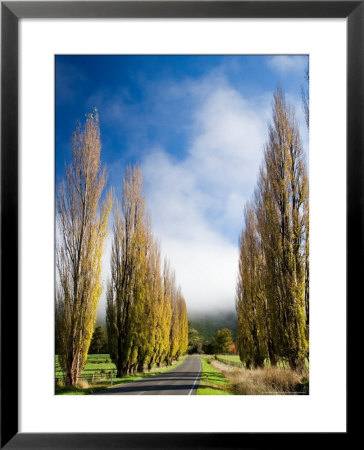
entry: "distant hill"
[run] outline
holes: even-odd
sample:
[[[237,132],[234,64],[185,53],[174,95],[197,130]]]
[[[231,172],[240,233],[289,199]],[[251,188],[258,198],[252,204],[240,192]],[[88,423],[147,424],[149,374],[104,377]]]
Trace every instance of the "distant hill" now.
[[[233,310],[226,310],[224,311],[217,311],[213,313],[188,312],[188,319],[194,329],[198,331],[199,335],[205,339],[203,340],[210,340],[215,334],[218,329],[227,328],[232,330],[234,341],[236,341],[237,313]],[[96,326],[102,326],[106,329],[105,316],[97,316]]]
[[[218,311],[214,313],[189,313],[189,320],[193,328],[197,330],[202,337],[206,340],[210,340],[215,334],[217,330],[224,328],[229,328],[233,333],[234,342],[236,339],[237,315],[235,311]]]

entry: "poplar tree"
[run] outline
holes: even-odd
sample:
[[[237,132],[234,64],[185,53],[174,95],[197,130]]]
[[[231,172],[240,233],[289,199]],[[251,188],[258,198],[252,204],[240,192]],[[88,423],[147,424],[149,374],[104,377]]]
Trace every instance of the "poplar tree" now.
[[[186,304],[180,287],[177,287],[176,282],[175,272],[170,269],[169,264],[165,262],[163,277],[164,283],[164,296],[166,301],[166,305],[170,305],[171,317],[169,331],[169,342],[166,346],[167,351],[165,359],[168,365],[172,364],[173,360],[177,359],[182,355],[186,353],[188,344],[188,320]]]
[[[147,265],[144,278],[144,284],[145,290],[144,297],[144,301],[142,301],[138,323],[139,332],[138,337],[138,363],[137,372],[143,372],[146,365],[150,368],[152,367],[156,341],[156,336],[155,332],[158,327],[160,301],[161,281],[160,266],[159,249],[157,244],[154,240],[149,226],[146,235],[146,247]],[[143,284],[143,279],[140,280]]]
[[[60,364],[65,372],[67,385],[75,385],[86,362],[96,318],[96,310],[102,289],[100,280],[101,272],[101,259],[104,241],[107,234],[107,222],[111,206],[111,198],[109,194],[99,208],[101,196],[106,182],[106,173],[100,162],[101,145],[98,114],[96,112],[87,116],[84,129],[78,126],[72,138],[72,161],[66,171],[66,179],[59,187],[56,200],[57,216],[56,264],[58,279],[56,295],[56,330]]]
[[[170,267],[169,262],[165,259],[163,264],[162,285],[162,291],[161,296],[162,304],[157,331],[155,355],[155,360],[158,368],[165,359],[166,361],[170,350],[170,332],[172,324],[172,307],[171,298],[170,275]]]
[[[304,213],[305,233],[305,267],[306,271],[305,278],[305,302],[306,324],[306,334],[307,340],[309,333],[309,202],[307,201],[304,208],[303,215]],[[306,87],[302,89],[302,99],[307,129],[309,129],[309,65],[307,65],[305,71],[305,75]]]
[[[178,310],[177,297],[177,293],[175,277],[175,272],[168,267],[167,266],[164,276],[164,291],[166,297],[170,303],[171,307],[171,320],[169,332],[169,343],[168,354],[166,357],[167,364],[171,365],[176,356],[178,350],[180,334],[179,314]]]
[[[262,253],[260,239],[257,230],[257,221],[254,204],[248,202],[244,209],[244,217],[245,227],[242,232],[240,240],[240,251],[236,307],[238,316],[237,343],[238,350],[241,360],[245,361],[247,367],[256,366],[263,366],[265,358],[268,356],[268,342],[269,328],[266,307],[266,300],[262,283],[262,276],[264,269],[264,262]]]
[[[308,283],[309,269],[309,224],[308,183],[305,160],[297,123],[293,111],[286,102],[280,86],[274,94],[273,113],[273,122],[269,129],[269,137],[264,149],[264,158],[259,172],[258,183],[253,204],[248,204],[245,209],[245,227],[242,232],[240,246],[239,275],[237,289],[238,328],[237,332],[239,353],[248,365],[253,364],[261,365],[265,355],[269,355],[270,361],[274,364],[277,358],[286,358],[293,369],[302,364],[304,359],[308,354],[309,317],[308,313],[309,295]]]
[[[145,201],[143,191],[141,170],[137,167],[132,168],[127,167],[123,184],[122,205],[115,207],[111,264],[111,281],[108,286],[106,320],[107,324],[107,332],[109,341],[110,355],[117,368],[117,376],[120,377],[126,374],[135,372],[138,361],[138,349],[140,341],[138,337],[146,292],[145,279],[147,271],[147,217],[145,211]]]
[[[180,342],[179,349],[177,354],[177,358],[185,354],[187,350],[188,344],[188,318],[186,304],[185,300],[181,293],[180,292],[179,301],[180,326]]]
[[[269,137],[264,152],[264,160],[259,180],[258,227],[261,237],[266,266],[265,277],[265,290],[268,306],[268,312],[271,317],[274,346],[278,356],[287,358],[293,368],[302,362],[308,351],[308,345],[306,327],[306,302],[308,306],[306,283],[306,263],[308,247],[308,184],[304,154],[296,120],[292,109],[287,105],[282,89],[278,88],[274,94],[273,123],[269,130]]]
[[[120,377],[128,373],[143,372],[147,366],[150,370],[155,363],[158,367],[165,359],[170,365],[173,360],[186,352],[188,340],[187,333],[187,312],[185,302],[179,289],[176,288],[175,274],[171,271],[169,264],[165,262],[162,275],[159,243],[154,238],[151,230],[150,217],[146,214],[141,172],[138,167],[128,168],[124,180],[122,202],[121,207],[115,205],[111,265],[111,279],[108,285],[107,294],[106,322],[110,355],[117,368],[117,376]]]
[[[163,280],[161,272],[161,263],[160,246],[157,241],[153,241],[153,245],[150,260],[150,273],[152,308],[152,312],[153,318],[151,326],[151,342],[150,350],[151,352],[148,364],[149,371],[155,362],[159,366],[166,353],[165,346],[169,343],[167,338],[169,332],[171,312],[166,309],[163,288]]]

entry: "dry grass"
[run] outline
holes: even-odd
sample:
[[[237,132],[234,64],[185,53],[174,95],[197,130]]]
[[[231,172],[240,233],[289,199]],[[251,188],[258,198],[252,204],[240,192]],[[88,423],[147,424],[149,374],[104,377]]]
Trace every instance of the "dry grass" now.
[[[277,367],[269,367],[253,369],[239,368],[233,367],[213,360],[212,365],[224,375],[230,382],[232,386],[232,393],[240,395],[255,395],[290,394],[303,393],[308,394],[308,375],[307,371],[300,372],[289,369],[281,369]]]
[[[60,379],[59,379],[57,380],[56,381],[56,390],[59,389],[63,389],[65,385],[64,386],[64,382]]]
[[[78,381],[77,386],[78,388],[85,389],[89,388],[89,384],[87,380],[88,379],[84,379],[80,378]]]

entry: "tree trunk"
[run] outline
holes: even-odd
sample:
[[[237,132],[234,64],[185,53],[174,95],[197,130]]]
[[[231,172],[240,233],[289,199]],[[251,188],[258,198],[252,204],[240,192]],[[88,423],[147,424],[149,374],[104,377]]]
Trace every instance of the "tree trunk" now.
[[[116,375],[118,378],[123,377],[127,375],[128,375],[128,368],[126,364],[119,362],[118,361],[117,368],[117,375]]]
[[[276,365],[276,361],[275,354],[272,341],[270,338],[268,341],[268,350],[270,362],[272,366],[274,366]]]
[[[66,373],[65,382],[67,386],[76,386],[78,379],[79,372],[74,360],[71,355],[69,355],[67,363],[67,369]]]
[[[293,357],[289,359],[289,363],[290,367],[292,370],[296,370],[297,366],[297,363],[296,358]]]
[[[266,359],[258,355],[255,359],[255,364],[256,366],[261,368],[264,367],[264,359]]]
[[[72,379],[72,377],[70,373],[67,373],[65,378],[65,382],[66,386],[73,386]]]
[[[69,371],[66,375],[65,382],[67,386],[76,386],[78,378],[78,373],[77,375],[76,371]]]
[[[119,378],[123,376],[123,372],[122,367],[120,362],[119,364],[119,360],[116,366],[117,366],[117,377]]]
[[[261,367],[264,365],[264,358],[261,357],[260,347],[259,343],[258,334],[256,323],[254,323],[252,333],[253,337],[254,349],[254,365]]]

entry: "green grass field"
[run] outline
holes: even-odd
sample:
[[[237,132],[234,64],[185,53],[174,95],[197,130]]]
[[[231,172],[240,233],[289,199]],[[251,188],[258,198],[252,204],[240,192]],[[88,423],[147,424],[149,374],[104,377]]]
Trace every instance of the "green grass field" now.
[[[109,379],[97,381],[97,378],[95,384],[87,388],[75,387],[71,388],[67,387],[56,389],[55,394],[58,395],[87,395],[111,387],[111,380]],[[159,369],[155,368],[150,372],[139,374],[132,376],[128,375],[120,378],[113,378],[112,383],[113,381],[112,387],[129,382],[145,378],[151,377],[158,374],[166,372],[181,365],[187,355],[180,357],[179,361],[176,362],[170,366],[165,366]],[[109,355],[89,355],[88,360],[82,375],[90,373],[97,373],[97,369],[109,371],[110,370],[116,370],[115,364],[105,362],[106,359],[109,359]],[[56,378],[57,376],[57,364],[58,366],[58,373],[62,376],[62,372],[59,366],[58,359],[56,356]]]
[[[209,364],[211,357],[207,356],[201,358],[202,370],[199,386],[197,390],[197,395],[231,395],[231,392],[229,392],[230,383],[221,373]]]
[[[111,360],[109,354],[91,354],[93,355],[88,355],[87,362],[85,367],[81,375],[83,376],[88,375],[92,375],[93,373],[98,374],[102,371],[107,372],[111,371],[116,372],[116,368],[115,364]],[[55,376],[62,377],[63,373],[58,360],[58,354],[55,357]]]
[[[238,362],[242,362],[240,360],[240,357],[237,355],[216,355],[219,357],[228,361]]]
[[[92,374],[99,375],[103,372],[107,374],[111,371],[116,376],[116,365],[112,362],[109,354],[92,354],[88,355],[87,362],[84,369],[81,374],[82,377],[86,377],[91,378]],[[62,377],[63,373],[58,360],[58,355],[56,355],[55,360],[55,377]]]
[[[242,362],[241,361],[239,356],[237,355],[217,355],[216,354],[215,359],[225,364],[236,367],[240,368],[245,366],[246,365]]]
[[[232,363],[232,365],[237,366],[244,367],[245,365],[240,359],[239,355],[217,355],[218,359],[222,362],[226,362],[227,364]],[[289,368],[288,362],[284,360],[280,360],[277,362],[277,366],[281,369],[285,369]],[[309,369],[309,363],[306,357],[305,361],[305,365],[307,370]],[[265,364],[266,367],[270,367],[270,361],[266,359]]]

